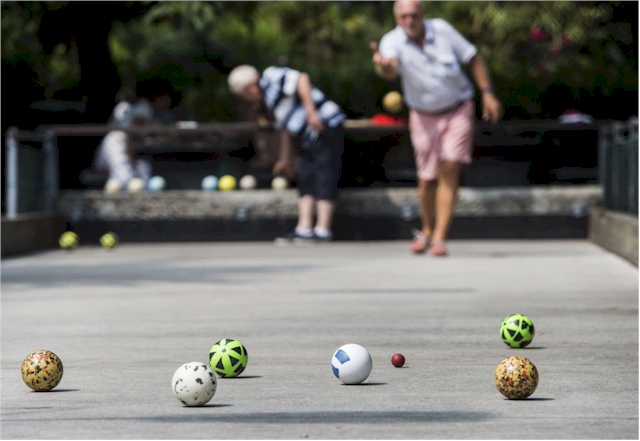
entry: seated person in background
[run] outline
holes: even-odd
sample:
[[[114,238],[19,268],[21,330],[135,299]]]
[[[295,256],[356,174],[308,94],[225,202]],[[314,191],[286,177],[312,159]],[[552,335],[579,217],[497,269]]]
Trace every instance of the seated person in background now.
[[[136,135],[126,132],[126,128],[143,126],[153,120],[153,111],[151,105],[145,100],[140,100],[133,105],[119,128],[108,133],[101,142],[95,157],[94,168],[108,172],[110,184],[115,185],[119,182],[119,188],[125,188],[133,178],[139,178],[146,184],[150,177],[152,172],[150,163],[142,159],[138,159],[134,149]]]
[[[126,124],[130,116],[131,109],[136,99],[136,95],[134,90],[124,85],[117,93],[115,97],[116,104],[112,112],[112,114],[107,123],[108,125],[121,128]]]

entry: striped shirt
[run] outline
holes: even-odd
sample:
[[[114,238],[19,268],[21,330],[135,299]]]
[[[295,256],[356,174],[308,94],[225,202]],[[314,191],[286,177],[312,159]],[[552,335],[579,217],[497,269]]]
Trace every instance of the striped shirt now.
[[[265,106],[269,114],[275,121],[276,129],[285,129],[295,136],[300,136],[304,139],[316,139],[318,135],[317,131],[307,125],[307,113],[297,92],[297,87],[301,72],[290,68],[271,66],[263,71],[259,81],[259,85],[264,95]],[[336,103],[326,98],[323,92],[312,86],[311,96],[321,119],[328,127],[335,127],[339,125],[346,119],[346,115]]]

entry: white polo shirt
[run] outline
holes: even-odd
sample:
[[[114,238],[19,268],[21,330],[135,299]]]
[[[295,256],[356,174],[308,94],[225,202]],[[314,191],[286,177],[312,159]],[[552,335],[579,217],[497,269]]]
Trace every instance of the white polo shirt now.
[[[473,97],[474,93],[473,85],[462,70],[460,64],[467,64],[477,52],[476,47],[468,41],[447,22],[441,19],[429,19],[424,21],[426,36],[422,48],[410,39],[399,25],[383,36],[378,47],[382,56],[389,58],[397,58],[405,100],[408,107],[427,112],[437,112],[452,106],[459,102]]]

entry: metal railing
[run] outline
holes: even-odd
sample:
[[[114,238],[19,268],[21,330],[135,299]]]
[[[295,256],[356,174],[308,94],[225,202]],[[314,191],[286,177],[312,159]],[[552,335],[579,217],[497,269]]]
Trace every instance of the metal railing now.
[[[603,204],[606,209],[623,212],[638,216],[638,118],[634,117],[625,122],[614,122],[600,127],[598,145],[599,179],[603,189]]]

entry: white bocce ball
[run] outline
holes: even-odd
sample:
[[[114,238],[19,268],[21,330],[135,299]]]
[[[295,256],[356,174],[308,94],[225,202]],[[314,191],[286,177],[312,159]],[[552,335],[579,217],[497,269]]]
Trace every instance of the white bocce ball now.
[[[183,365],[176,370],[172,378],[172,389],[178,400],[186,406],[202,406],[209,402],[216,392],[217,384],[216,376],[208,365],[200,362],[191,362]]]
[[[239,187],[244,190],[255,189],[257,186],[257,182],[256,178],[252,175],[245,175],[240,179],[239,183]]]
[[[137,178],[133,178],[128,182],[127,187],[128,194],[129,193],[140,193],[145,187],[145,182],[143,179]]]
[[[201,186],[202,190],[207,191],[215,190],[217,188],[218,182],[218,178],[215,176],[211,175],[204,177],[201,183]]]
[[[163,191],[166,185],[166,180],[161,176],[152,176],[147,183],[147,190],[151,191],[152,192],[158,192]]]
[[[271,185],[273,190],[279,190],[287,188],[289,185],[289,183],[287,179],[281,176],[276,176],[272,181]]]
[[[111,194],[119,193],[120,192],[122,188],[122,184],[119,180],[115,179],[108,179],[105,184],[104,189],[106,193]]]
[[[371,372],[372,368],[372,359],[368,351],[363,346],[356,344],[346,344],[339,348],[334,354],[332,358],[331,364],[334,375],[343,383],[351,385],[355,384],[359,384],[366,380]]]

